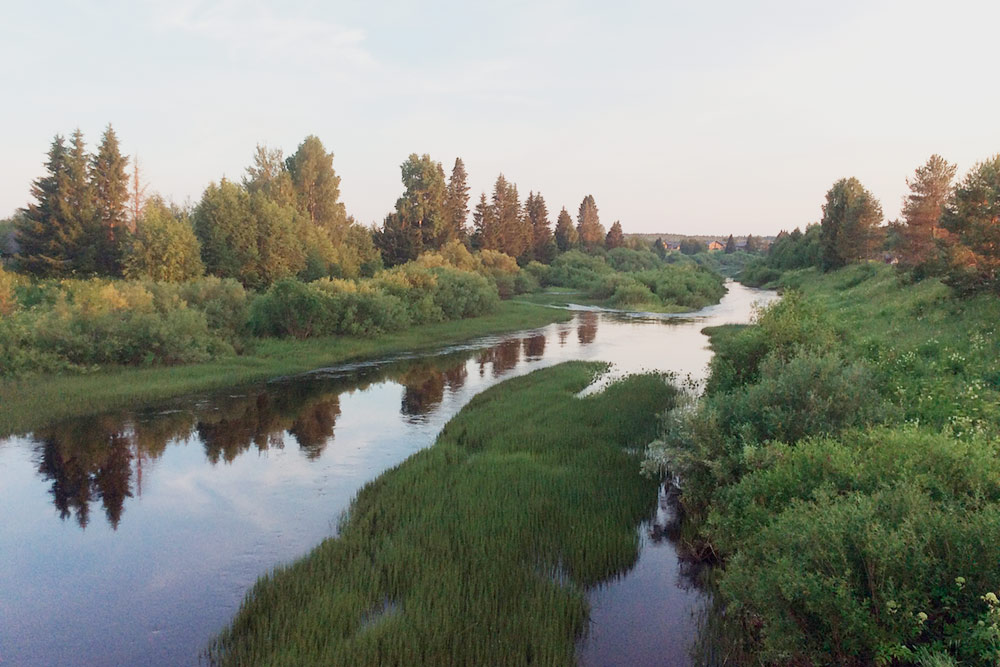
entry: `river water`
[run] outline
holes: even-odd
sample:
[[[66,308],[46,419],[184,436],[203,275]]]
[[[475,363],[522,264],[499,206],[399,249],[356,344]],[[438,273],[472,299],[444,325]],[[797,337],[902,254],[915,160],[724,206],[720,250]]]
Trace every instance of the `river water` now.
[[[297,559],[335,531],[338,518],[361,486],[433,441],[444,424],[476,394],[504,379],[569,360],[601,360],[613,363],[612,376],[645,370],[664,370],[701,379],[710,357],[703,326],[748,320],[754,302],[771,300],[774,294],[733,284],[720,304],[683,317],[621,314],[580,309],[570,321],[530,331],[485,338],[427,355],[340,366],[217,394],[189,396],[143,410],[118,412],[69,421],[34,433],[0,440],[0,665],[195,665],[208,641],[232,618],[249,587],[273,566]],[[590,635],[578,645],[581,664],[688,664],[687,652],[705,596],[685,576],[669,538],[670,509],[662,496],[656,515],[638,528],[642,547],[636,566],[625,576],[593,590]]]

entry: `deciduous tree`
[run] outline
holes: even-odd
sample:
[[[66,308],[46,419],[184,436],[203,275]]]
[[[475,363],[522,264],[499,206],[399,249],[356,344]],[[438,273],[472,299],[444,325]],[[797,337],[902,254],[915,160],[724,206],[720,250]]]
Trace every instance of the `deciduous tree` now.
[[[159,281],[180,282],[200,276],[205,271],[200,254],[200,245],[188,220],[177,218],[161,199],[155,198],[148,202],[132,236],[124,259],[124,275],[129,278],[148,278]]]
[[[878,229],[882,219],[882,210],[878,200],[854,177],[838,180],[827,193],[821,224],[821,237],[823,249],[823,265],[826,270],[835,269],[872,256],[879,238]]]
[[[340,194],[339,190],[340,178],[333,169],[333,153],[328,153],[319,138],[310,134],[299,146],[295,153],[287,158],[286,166],[295,189],[298,208],[312,224],[324,229],[335,243],[342,241],[347,227],[347,217],[344,204],[339,201]]]

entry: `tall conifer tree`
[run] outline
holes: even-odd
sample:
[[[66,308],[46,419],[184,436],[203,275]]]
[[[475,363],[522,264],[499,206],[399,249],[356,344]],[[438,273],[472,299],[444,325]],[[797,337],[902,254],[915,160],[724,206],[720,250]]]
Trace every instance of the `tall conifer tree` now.
[[[556,244],[559,250],[564,252],[574,248],[578,245],[579,241],[577,231],[570,215],[564,206],[558,216],[554,233]]]
[[[615,221],[608,232],[605,239],[605,247],[609,250],[620,247],[624,244],[624,235],[620,221]]]
[[[453,239],[466,240],[467,235],[466,224],[469,213],[469,188],[467,182],[467,174],[462,159],[457,157],[448,182],[444,206],[444,222],[442,230],[437,240],[439,246]]]
[[[603,227],[600,223],[597,207],[593,195],[587,195],[579,205],[577,231],[580,245],[590,249],[594,248],[603,244],[606,235]]]
[[[533,259],[547,263],[553,259],[552,254],[553,237],[546,204],[542,194],[530,192],[525,204],[525,212],[532,229],[532,246],[531,251]]]
[[[31,194],[35,201],[27,206],[16,220],[16,238],[20,249],[19,264],[22,269],[43,277],[68,275],[71,269],[68,245],[76,241],[69,230],[64,229],[62,224],[60,199],[66,164],[67,150],[63,137],[57,134],[52,142],[45,167],[47,173],[32,183]]]
[[[924,165],[916,169],[914,178],[906,180],[911,193],[904,198],[902,213],[906,225],[902,228],[903,242],[902,262],[911,267],[921,265],[930,260],[936,249],[936,242],[941,236],[941,218],[946,204],[953,190],[952,184],[956,171],[956,166],[947,162],[942,156],[936,154],[931,156]]]
[[[110,123],[104,132],[97,153],[91,158],[90,176],[94,199],[95,223],[91,240],[96,253],[96,272],[106,275],[121,275],[123,254],[126,248],[128,233],[128,222],[127,207],[129,195],[128,176],[126,170],[128,159],[121,154],[117,137]]]
[[[89,168],[90,158],[87,153],[82,132],[78,129],[73,133],[71,142],[66,158],[59,198],[61,227],[61,233],[65,234],[67,250],[72,270],[75,274],[91,275],[99,272],[98,254],[100,249],[94,244],[94,240],[100,232],[99,224],[95,207],[94,190],[90,179]]]

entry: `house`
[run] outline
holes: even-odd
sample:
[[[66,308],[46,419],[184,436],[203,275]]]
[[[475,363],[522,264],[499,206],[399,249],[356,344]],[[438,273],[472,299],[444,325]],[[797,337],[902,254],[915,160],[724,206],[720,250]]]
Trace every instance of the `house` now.
[[[708,251],[720,251],[724,250],[725,246],[724,244],[718,241],[714,240],[708,243]]]

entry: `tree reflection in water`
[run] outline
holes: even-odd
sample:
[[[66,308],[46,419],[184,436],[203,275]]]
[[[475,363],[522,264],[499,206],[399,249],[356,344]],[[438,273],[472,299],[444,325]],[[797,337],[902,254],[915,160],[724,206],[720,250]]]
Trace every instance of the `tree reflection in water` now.
[[[340,394],[364,389],[389,380],[404,386],[400,412],[409,423],[424,421],[442,404],[446,391],[457,392],[467,383],[469,359],[478,364],[482,375],[489,364],[491,376],[499,378],[517,366],[522,358],[536,360],[545,354],[546,339],[542,333],[522,338],[509,338],[490,348],[380,366],[366,366],[336,375],[315,374],[260,386],[244,394],[215,396],[198,402],[178,401],[171,410],[125,412],[75,420],[33,434],[39,475],[51,484],[50,493],[61,518],[75,517],[78,524],[85,528],[90,520],[91,505],[100,501],[109,524],[116,529],[123,517],[126,500],[142,493],[143,478],[170,444],[198,438],[208,461],[213,465],[230,463],[251,449],[261,452],[283,448],[293,440],[307,460],[317,460],[334,439],[336,423],[341,414]],[[580,337],[592,340],[597,326],[596,316],[592,316],[580,330]],[[564,338],[568,327],[559,332]]]
[[[596,337],[599,316],[596,312],[584,311],[579,314],[577,331],[579,343],[585,345],[593,343]]]

